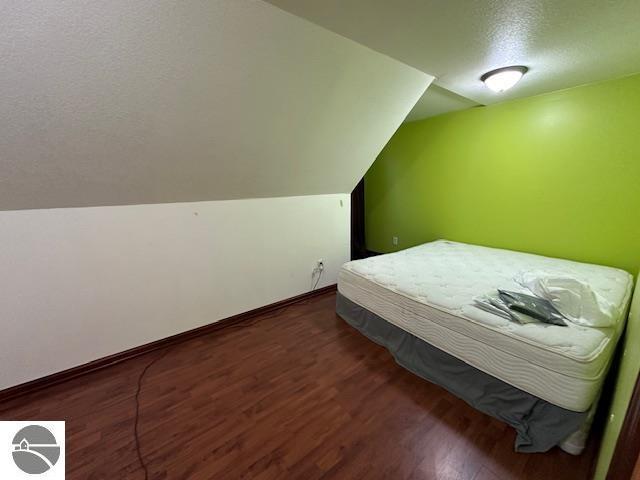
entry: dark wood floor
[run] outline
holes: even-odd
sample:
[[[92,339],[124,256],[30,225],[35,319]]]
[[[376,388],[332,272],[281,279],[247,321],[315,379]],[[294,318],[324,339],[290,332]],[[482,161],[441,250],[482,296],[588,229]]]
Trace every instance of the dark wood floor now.
[[[334,312],[335,294],[328,294],[265,317],[248,328],[227,329],[177,345],[149,369],[141,391],[140,446],[149,467],[149,479],[388,479],[501,480],[514,479],[586,479],[594,452],[593,442],[583,456],[573,457],[557,449],[545,454],[517,454],[513,452],[514,432],[500,422],[477,412],[440,388],[422,380],[396,365],[389,353],[346,325]],[[22,398],[0,405],[0,420],[67,420],[67,479],[144,479],[135,451],[133,432],[137,378],[144,367],[161,352],[156,352]]]

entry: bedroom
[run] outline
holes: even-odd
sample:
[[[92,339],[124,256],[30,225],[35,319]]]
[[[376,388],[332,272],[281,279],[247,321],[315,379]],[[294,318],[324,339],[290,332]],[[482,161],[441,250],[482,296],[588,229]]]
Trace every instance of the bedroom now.
[[[640,296],[632,291],[640,265],[640,146],[636,116],[640,105],[640,5],[636,2],[382,2],[367,0],[141,2],[6,2],[0,22],[3,48],[0,219],[3,325],[0,341],[0,421],[12,455],[3,455],[0,470],[7,478],[202,478],[434,478],[467,480],[631,478],[639,451]],[[556,306],[564,326],[499,308],[498,289],[529,293]],[[30,424],[51,430],[61,454],[30,475],[18,465],[39,442],[16,434]]]

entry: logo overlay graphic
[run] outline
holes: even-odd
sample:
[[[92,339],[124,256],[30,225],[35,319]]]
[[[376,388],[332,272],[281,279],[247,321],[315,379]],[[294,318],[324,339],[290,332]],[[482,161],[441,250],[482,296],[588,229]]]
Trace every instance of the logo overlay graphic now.
[[[38,425],[30,425],[21,429],[15,436],[13,440],[14,451],[12,453],[14,461],[21,470],[29,474],[39,474],[44,473],[51,469],[57,462],[60,456],[60,448],[53,434],[47,429]]]
[[[65,422],[43,422],[39,421],[23,422],[17,422],[1,421],[0,426],[0,448],[4,448],[4,452],[0,451],[0,478],[21,479],[25,478],[38,479],[41,475],[43,479],[52,480],[64,479],[65,473],[64,451],[65,435]]]

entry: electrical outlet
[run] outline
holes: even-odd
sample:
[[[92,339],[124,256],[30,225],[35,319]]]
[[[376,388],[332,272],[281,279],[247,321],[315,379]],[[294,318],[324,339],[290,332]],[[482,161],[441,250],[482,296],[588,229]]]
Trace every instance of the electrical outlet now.
[[[312,271],[312,276],[314,276],[319,273],[321,274],[323,272],[324,268],[324,260],[322,259],[318,259]]]
[[[393,236],[392,239],[392,243],[394,246],[398,246],[399,241],[398,236]]]
[[[311,290],[315,290],[319,283],[322,277],[324,269],[324,260],[321,258],[316,261],[316,263],[311,274],[311,281],[312,283]]]

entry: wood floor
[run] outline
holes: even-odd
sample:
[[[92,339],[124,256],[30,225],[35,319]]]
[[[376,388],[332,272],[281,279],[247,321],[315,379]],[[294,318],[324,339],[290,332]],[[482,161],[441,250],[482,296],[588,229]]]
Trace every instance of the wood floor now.
[[[266,315],[246,328],[230,328],[177,345],[148,370],[140,395],[140,449],[149,466],[149,479],[383,479],[505,480],[512,479],[586,479],[594,452],[593,440],[584,455],[575,458],[557,449],[545,454],[517,454],[513,452],[514,432],[502,423],[477,412],[436,385],[429,384],[396,365],[389,353],[348,326],[334,314],[335,294],[327,294],[274,314]],[[144,479],[134,447],[135,393],[139,374],[146,365],[163,352],[156,352],[0,405],[0,420],[67,420],[67,479]]]

